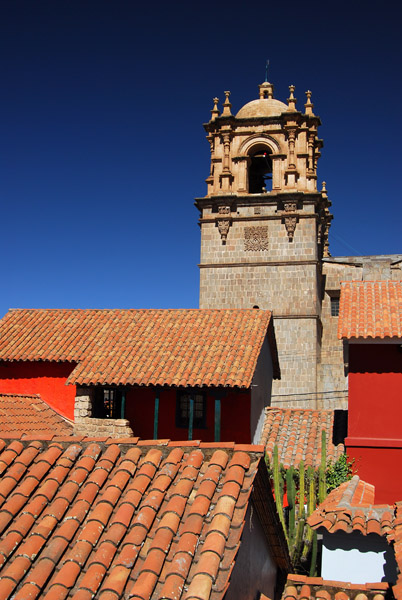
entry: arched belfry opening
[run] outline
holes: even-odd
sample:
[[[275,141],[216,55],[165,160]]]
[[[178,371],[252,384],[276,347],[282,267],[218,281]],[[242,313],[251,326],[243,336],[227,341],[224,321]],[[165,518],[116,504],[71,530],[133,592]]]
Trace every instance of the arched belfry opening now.
[[[248,192],[251,194],[258,194],[271,191],[272,187],[272,161],[270,149],[268,147],[265,147],[254,150],[250,155],[250,159],[248,169]]]

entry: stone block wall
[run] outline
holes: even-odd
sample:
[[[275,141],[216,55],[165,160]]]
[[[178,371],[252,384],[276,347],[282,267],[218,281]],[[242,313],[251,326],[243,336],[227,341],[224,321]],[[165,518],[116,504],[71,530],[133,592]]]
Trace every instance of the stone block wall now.
[[[275,323],[275,329],[281,372],[281,381],[274,380],[272,390],[272,398],[271,405],[286,408],[318,408],[317,401],[317,383],[316,379],[317,365],[317,318],[276,318]]]
[[[254,208],[250,207],[241,207],[229,228],[224,244],[219,231],[218,221],[209,220],[202,223],[201,250],[201,264],[215,264],[252,263],[264,261],[300,261],[317,260],[316,235],[316,225],[315,218],[301,212],[297,221],[294,233],[293,241],[289,241],[289,235],[282,218],[258,218],[253,214]],[[261,207],[261,217],[272,215],[278,212],[272,207]],[[237,219],[240,215],[244,220]]]
[[[110,437],[115,438],[132,437],[135,436],[128,420],[124,419],[101,419],[92,417],[92,394],[90,389],[84,390],[77,389],[77,395],[75,399],[74,416],[74,435],[85,435],[93,437]]]

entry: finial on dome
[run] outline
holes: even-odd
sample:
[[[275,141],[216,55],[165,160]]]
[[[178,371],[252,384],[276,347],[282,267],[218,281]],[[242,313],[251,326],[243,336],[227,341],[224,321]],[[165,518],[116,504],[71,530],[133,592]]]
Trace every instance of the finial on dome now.
[[[212,116],[211,117],[211,121],[214,121],[220,114],[220,112],[217,106],[219,101],[219,98],[215,97],[216,98],[213,98],[214,105],[212,110],[211,111]]]
[[[272,99],[273,97],[273,85],[267,81],[266,81],[260,85],[259,86],[259,98],[262,99]]]
[[[313,106],[314,106],[311,102],[311,98],[312,92],[309,90],[305,92],[307,97],[307,101],[305,105],[305,114],[312,115],[314,115],[313,110]]]
[[[225,101],[223,104],[223,109],[222,116],[231,116],[231,104],[229,100],[230,92],[231,91],[226,91],[224,92],[225,96]]]
[[[287,99],[288,103],[289,109],[293,111],[296,111],[296,103],[297,99],[294,96],[295,87],[294,85],[290,85],[289,87],[290,93],[290,97]]]
[[[268,58],[266,62],[265,77],[265,83],[268,83],[268,70],[269,66],[269,62]]]

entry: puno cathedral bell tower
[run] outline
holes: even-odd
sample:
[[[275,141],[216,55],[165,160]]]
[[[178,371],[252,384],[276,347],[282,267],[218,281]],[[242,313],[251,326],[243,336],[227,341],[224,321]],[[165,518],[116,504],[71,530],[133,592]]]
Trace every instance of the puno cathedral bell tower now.
[[[341,280],[388,279],[402,279],[402,255],[354,257],[331,257],[328,248],[328,233],[332,217],[324,182],[317,190],[317,165],[323,143],[318,134],[320,119],[314,114],[310,91],[306,91],[306,101],[302,110],[297,110],[294,85],[289,87],[290,93],[286,104],[274,98],[273,85],[266,81],[259,86],[259,98],[248,103],[233,115],[229,99],[230,93],[226,91],[222,113],[218,108],[219,98],[215,98],[210,121],[204,125],[211,150],[211,163],[206,196],[195,200],[200,213],[201,241],[200,279],[200,308],[259,308],[273,311],[282,379],[274,383],[272,404],[285,407],[328,408],[347,408],[347,380],[345,375],[342,343],[337,338],[337,321]]]
[[[211,150],[211,165],[206,196],[195,200],[201,216],[200,308],[257,308],[273,310],[282,377],[273,390],[273,403],[278,404],[289,400],[294,407],[296,394],[316,407],[318,351],[320,351],[322,258],[328,255],[328,231],[332,217],[329,211],[330,204],[325,189],[317,190],[317,164],[323,144],[318,135],[320,119],[314,114],[310,91],[306,92],[307,100],[302,111],[297,111],[293,85],[286,105],[273,97],[273,85],[266,81],[259,86],[259,98],[248,103],[233,116],[228,91],[225,95],[222,114],[218,108],[218,98],[214,99],[211,120],[205,126]]]

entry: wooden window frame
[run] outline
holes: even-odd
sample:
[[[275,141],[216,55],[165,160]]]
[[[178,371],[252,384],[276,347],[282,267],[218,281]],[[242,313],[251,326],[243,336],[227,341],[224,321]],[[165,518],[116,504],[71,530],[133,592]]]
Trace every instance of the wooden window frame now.
[[[188,429],[189,427],[189,402],[191,395],[194,399],[194,412],[193,429],[206,429],[207,427],[206,413],[207,409],[207,394],[198,390],[196,391],[179,390],[177,393],[176,404],[176,427]],[[183,409],[187,414],[183,417]],[[187,402],[187,407],[182,405]],[[197,415],[197,411],[201,413]]]

